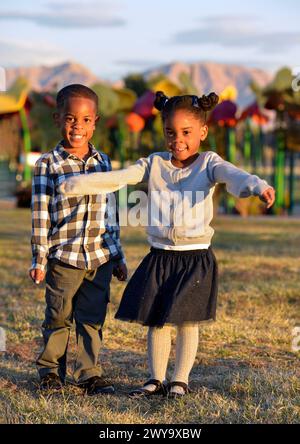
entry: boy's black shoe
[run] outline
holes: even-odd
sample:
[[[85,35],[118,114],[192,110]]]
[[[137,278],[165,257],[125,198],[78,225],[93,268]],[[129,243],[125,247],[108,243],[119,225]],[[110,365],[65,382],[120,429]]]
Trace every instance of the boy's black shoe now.
[[[61,380],[58,375],[57,375],[53,373],[49,373],[41,378],[39,388],[42,391],[61,391],[63,387]]]
[[[115,390],[113,384],[112,384],[106,380],[98,376],[95,376],[88,379],[79,385],[79,387],[83,388],[86,392],[86,394],[91,396],[101,394],[114,394]]]

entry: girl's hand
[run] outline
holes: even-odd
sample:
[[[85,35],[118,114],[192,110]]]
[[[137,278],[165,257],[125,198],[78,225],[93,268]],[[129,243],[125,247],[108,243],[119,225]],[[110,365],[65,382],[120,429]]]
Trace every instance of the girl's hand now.
[[[274,204],[275,198],[275,189],[272,187],[270,187],[266,189],[259,197],[263,202],[267,203],[267,208],[269,208]]]
[[[66,180],[60,184],[57,188],[58,193],[66,195],[68,195],[72,194],[73,189],[73,185],[72,181],[73,177],[72,177],[67,180]]]
[[[83,180],[86,178],[80,175],[78,176],[73,176],[62,182],[57,188],[58,193],[68,196],[75,196],[87,194],[85,192]]]
[[[121,263],[121,264],[116,265],[113,270],[113,275],[120,281],[126,281],[127,279],[127,274],[128,274],[126,265]]]

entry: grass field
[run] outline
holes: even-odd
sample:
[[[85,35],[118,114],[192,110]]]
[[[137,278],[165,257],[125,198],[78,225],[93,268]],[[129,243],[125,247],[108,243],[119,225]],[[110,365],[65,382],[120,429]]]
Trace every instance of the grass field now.
[[[30,260],[30,214],[28,210],[0,210],[0,306],[0,324],[7,332],[7,351],[0,353],[0,423],[217,423],[300,423],[300,353],[292,350],[292,329],[300,324],[300,283],[299,274],[300,220],[274,218],[246,219],[217,217],[213,226],[216,230],[213,245],[219,264],[220,277],[217,322],[201,327],[199,348],[195,364],[191,374],[191,385],[195,392],[180,400],[169,400],[162,398],[139,401],[129,399],[125,393],[148,378],[146,358],[146,329],[140,326],[116,321],[113,317],[125,284],[114,280],[112,286],[112,299],[104,330],[104,340],[101,358],[106,375],[115,381],[117,392],[116,396],[86,397],[76,387],[68,385],[61,394],[41,396],[36,389],[37,377],[34,361],[42,345],[40,328],[44,311],[44,289],[33,286],[27,277]],[[122,234],[130,275],[148,250],[143,229],[125,229]],[[75,342],[73,333],[70,348],[70,366],[74,358]],[[171,369],[174,361],[173,349],[170,364]]]

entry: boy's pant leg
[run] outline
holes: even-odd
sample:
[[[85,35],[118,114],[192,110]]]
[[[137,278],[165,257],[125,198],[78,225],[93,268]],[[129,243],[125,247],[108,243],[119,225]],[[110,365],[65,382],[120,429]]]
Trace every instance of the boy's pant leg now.
[[[46,305],[45,318],[43,326],[44,349],[37,360],[37,365],[40,377],[42,377],[49,373],[55,373],[64,381],[66,373],[66,357],[70,331],[72,325],[73,313],[73,299],[84,278],[85,270],[81,270],[53,259],[49,261],[46,276]]]
[[[105,320],[107,307],[109,300],[113,263],[110,261],[102,265],[94,272],[87,272],[84,280],[76,295],[76,300],[74,310],[74,314],[76,325],[77,347],[77,356],[74,371],[74,379],[80,383],[93,376],[101,376],[102,370],[98,363],[98,358],[101,346],[102,336],[102,328]]]

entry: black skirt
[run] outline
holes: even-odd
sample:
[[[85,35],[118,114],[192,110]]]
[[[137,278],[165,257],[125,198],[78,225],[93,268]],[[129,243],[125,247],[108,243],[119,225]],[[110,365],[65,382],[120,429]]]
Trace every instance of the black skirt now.
[[[140,264],[128,283],[121,300],[119,308],[115,316],[116,319],[140,323],[147,326],[161,327],[165,324],[179,325],[185,323],[194,323],[215,320],[218,288],[218,267],[216,259],[211,247],[207,249],[182,251],[166,250],[151,248],[149,253]]]

